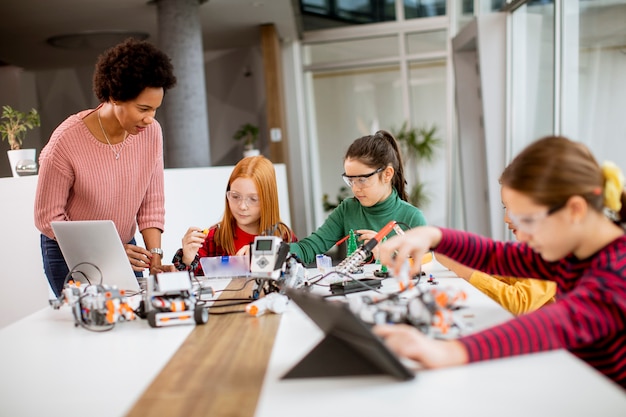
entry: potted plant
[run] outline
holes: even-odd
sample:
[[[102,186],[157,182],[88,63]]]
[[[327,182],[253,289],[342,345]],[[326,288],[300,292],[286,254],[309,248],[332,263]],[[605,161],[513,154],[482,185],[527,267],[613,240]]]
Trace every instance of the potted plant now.
[[[325,212],[329,212],[335,209],[344,199],[349,198],[352,194],[350,190],[347,186],[341,186],[336,197],[337,203],[331,201],[329,195],[325,193],[323,196],[323,208]]]
[[[35,109],[31,109],[28,113],[18,111],[8,105],[2,106],[2,113],[0,117],[0,134],[3,141],[7,140],[11,148],[7,152],[12,172],[14,177],[20,176],[20,170],[16,169],[18,164],[27,168],[21,171],[29,174],[33,173],[33,166],[36,173],[35,149],[20,149],[27,131],[40,125],[40,115]]]
[[[425,190],[425,185],[419,181],[418,164],[423,161],[426,162],[433,162],[437,147],[441,146],[442,140],[437,136],[438,132],[437,126],[413,128],[411,128],[406,121],[399,130],[391,132],[398,141],[401,149],[405,158],[405,166],[413,168],[406,171],[411,173],[413,178],[408,180],[413,183],[409,193],[409,202],[417,207],[424,207],[430,200],[428,195]]]
[[[260,154],[259,150],[254,147],[258,139],[259,131],[258,127],[249,123],[246,123],[241,126],[234,135],[233,138],[238,141],[243,140],[244,142],[244,157],[251,156],[255,156]]]

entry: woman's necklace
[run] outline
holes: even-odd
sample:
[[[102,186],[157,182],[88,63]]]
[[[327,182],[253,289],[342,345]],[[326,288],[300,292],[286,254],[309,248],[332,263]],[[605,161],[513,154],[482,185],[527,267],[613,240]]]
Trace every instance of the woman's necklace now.
[[[102,124],[100,114],[100,109],[98,109],[97,114],[98,120],[103,134],[110,148],[114,154],[116,160],[119,160],[121,150],[121,148],[119,152],[115,150],[110,141]],[[122,140],[122,144],[126,138],[127,134],[127,132],[125,132],[123,142]]]

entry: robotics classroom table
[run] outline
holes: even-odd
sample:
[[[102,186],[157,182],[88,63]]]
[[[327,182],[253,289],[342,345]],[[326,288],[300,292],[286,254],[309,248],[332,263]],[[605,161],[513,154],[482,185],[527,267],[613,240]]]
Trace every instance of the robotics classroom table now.
[[[564,350],[498,360],[439,370],[419,371],[413,381],[399,382],[384,376],[282,380],[281,376],[301,359],[321,339],[322,334],[293,303],[284,315],[267,314],[256,319],[244,314],[212,315],[205,326],[176,326],[154,330],[144,321],[120,323],[111,331],[98,334],[74,327],[69,310],[46,309],[0,330],[0,414],[15,417],[40,415],[53,416],[164,416],[306,417],[358,415],[362,417],[409,415],[484,417],[497,416],[623,416],[626,409],[626,392]],[[509,315],[494,302],[459,278],[437,270],[435,274],[441,285],[451,285],[468,291],[468,316],[473,316],[474,331],[507,319]],[[222,297],[233,298],[249,295],[249,288],[243,291],[223,293]],[[238,280],[227,285],[234,289],[241,286]]]
[[[285,380],[280,378],[319,342],[324,334],[291,302],[289,309],[283,316],[269,314],[256,318],[239,315],[211,316],[210,326],[198,327],[139,400],[128,416],[179,416],[308,417],[357,415],[364,417],[411,415],[445,416],[456,415],[489,417],[505,415],[510,416],[623,416],[626,409],[626,392],[566,351],[556,351],[486,362],[441,370],[419,371],[414,381],[398,382],[387,376],[324,378]],[[433,272],[440,284],[464,290],[468,294],[467,323],[474,331],[508,320],[511,316],[496,303],[437,263],[433,263],[427,272]],[[329,289],[323,288],[315,290],[325,294]],[[512,394],[524,396],[524,401]]]

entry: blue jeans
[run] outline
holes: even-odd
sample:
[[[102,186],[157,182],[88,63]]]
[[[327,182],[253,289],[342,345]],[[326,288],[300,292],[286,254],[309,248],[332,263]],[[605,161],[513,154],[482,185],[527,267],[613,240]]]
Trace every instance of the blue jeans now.
[[[48,237],[42,234],[40,239],[44,271],[52,290],[57,297],[61,294],[66,280],[69,273],[69,269],[66,263],[58,244],[56,240],[48,238]],[[143,272],[139,271],[135,271],[135,277],[143,277]],[[133,245],[137,244],[134,238],[128,243]]]

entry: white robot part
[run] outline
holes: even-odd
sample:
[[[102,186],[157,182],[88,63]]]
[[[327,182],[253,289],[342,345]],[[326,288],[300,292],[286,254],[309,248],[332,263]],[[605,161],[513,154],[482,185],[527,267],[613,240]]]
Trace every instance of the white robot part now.
[[[251,303],[246,306],[246,312],[251,315],[257,317],[269,312],[277,314],[281,314],[286,310],[288,303],[288,297],[279,293],[274,292],[266,295],[266,296]]]

